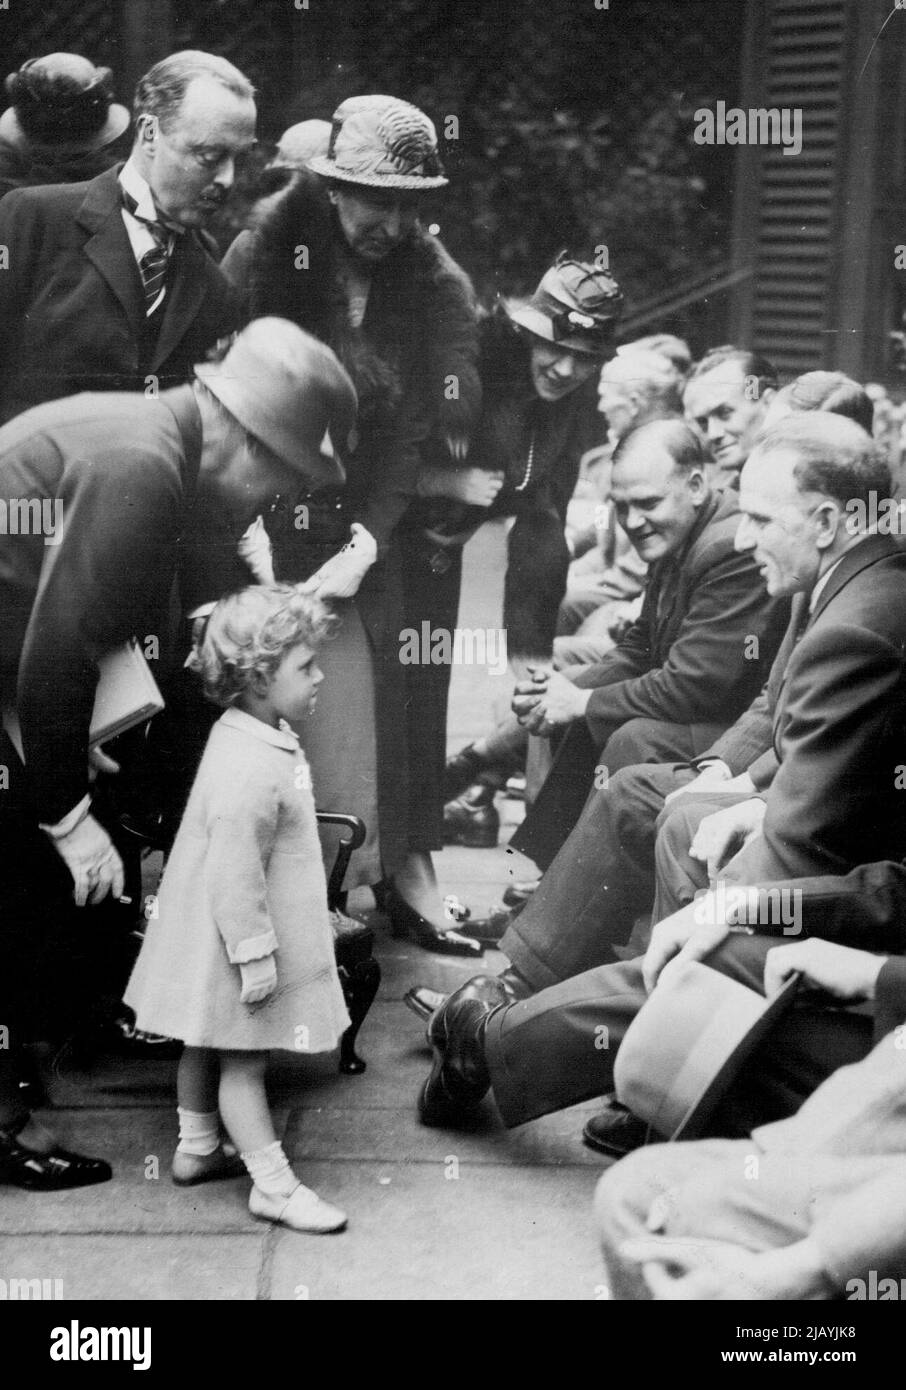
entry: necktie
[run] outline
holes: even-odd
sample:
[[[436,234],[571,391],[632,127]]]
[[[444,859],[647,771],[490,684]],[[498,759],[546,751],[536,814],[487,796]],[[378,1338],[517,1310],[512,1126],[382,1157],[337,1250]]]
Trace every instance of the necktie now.
[[[124,189],[122,193],[123,204],[133,217],[145,226],[154,239],[156,245],[143,254],[138,264],[143,283],[146,303],[146,315],[150,315],[163,289],[169,266],[171,250],[171,236],[166,227],[159,222],[140,216],[137,211],[137,201]]]

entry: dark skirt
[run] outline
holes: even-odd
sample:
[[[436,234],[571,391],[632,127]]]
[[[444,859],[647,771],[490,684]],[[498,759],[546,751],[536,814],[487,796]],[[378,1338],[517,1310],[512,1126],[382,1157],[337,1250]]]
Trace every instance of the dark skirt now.
[[[409,762],[409,849],[427,853],[443,847],[443,784],[446,755],[447,710],[451,675],[451,664],[423,662],[404,665],[406,728]],[[428,631],[443,630],[453,633],[457,624],[462,568],[462,547],[440,548],[426,537],[421,529],[411,528],[400,531],[403,555],[403,627],[421,635],[423,622],[429,624]]]

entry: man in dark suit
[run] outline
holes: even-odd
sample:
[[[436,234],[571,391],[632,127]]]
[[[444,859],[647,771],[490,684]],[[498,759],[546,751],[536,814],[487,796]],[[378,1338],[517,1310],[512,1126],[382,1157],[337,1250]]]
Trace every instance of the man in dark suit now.
[[[622,767],[645,762],[688,761],[702,754],[759,693],[788,619],[788,602],[769,599],[752,558],[733,549],[738,516],[736,493],[712,493],[705,477],[706,456],[697,435],[682,421],[654,421],[627,435],[614,454],[611,492],[618,521],[650,569],[641,616],[603,661],[582,670],[571,680],[555,671],[517,687],[512,707],[533,733],[564,733],[550,772],[537,799],[513,839],[513,845],[546,870],[580,814],[589,792]]]
[[[139,83],[135,99],[135,143],[128,162],[86,183],[15,189],[0,202],[0,244],[8,248],[8,268],[0,272],[0,423],[33,405],[84,390],[142,390],[152,395],[189,379],[194,363],[241,322],[233,292],[214,261],[202,230],[225,200],[234,180],[236,160],[254,144],[256,114],[252,86],[226,59],[186,50],[161,61]]]
[[[884,852],[894,859],[906,838],[906,811],[895,790],[906,716],[906,553],[895,539],[872,534],[850,503],[888,495],[891,476],[869,437],[856,425],[833,416],[816,413],[787,419],[769,431],[742,471],[740,544],[753,549],[774,594],[807,591],[810,614],[801,641],[789,659],[775,714],[776,774],[764,794],[763,831],[721,873],[734,884],[754,883],[795,874],[814,872],[814,864],[841,873]],[[470,1102],[493,1075],[497,1102],[511,1125],[607,1090],[615,1048],[665,962],[681,950],[749,982],[760,977],[761,960],[777,915],[758,920],[754,937],[726,942],[727,926],[713,895],[705,895],[656,925],[645,959],[585,972],[519,1003],[509,1004],[506,982],[483,980],[455,995],[433,1016],[429,1029],[437,1060],[420,1103],[427,1123],[441,1123]],[[607,1029],[609,1049],[594,1048],[595,1026]],[[795,1061],[789,1064],[794,1083],[801,1080]]]
[[[888,470],[859,426],[821,412],[787,418],[766,433],[743,471],[740,504],[743,514],[737,545],[755,556],[773,596],[805,594],[804,633],[787,662],[773,712],[772,747],[776,769],[765,790],[704,820],[705,808],[683,800],[664,814],[658,849],[659,917],[690,901],[709,878],[748,884],[812,874],[839,874],[882,855],[894,855],[906,839],[906,804],[901,794],[906,677],[904,673],[906,553],[898,537],[867,533],[855,510],[855,499],[889,496]]]
[[[99,933],[105,908],[123,892],[123,865],[114,841],[118,829],[100,783],[93,785],[89,773],[89,731],[102,657],[133,637],[159,639],[162,664],[185,653],[167,653],[168,602],[175,571],[177,542],[198,532],[219,538],[230,558],[252,517],[277,496],[304,485],[338,485],[345,476],[336,459],[320,452],[325,433],[341,448],[353,429],[356,401],[351,383],[330,349],[284,320],[263,318],[244,330],[222,362],[198,366],[198,381],[149,400],[127,393],[85,394],[36,407],[0,428],[0,515],[17,523],[0,527],[0,701],[8,734],[0,729],[0,837],[6,856],[0,883],[0,1018],[10,1032],[0,1052],[0,1180],[44,1190],[103,1180],[110,1175],[108,1165],[63,1154],[23,1110],[16,1084],[21,1045],[44,1012],[46,976],[71,935]],[[24,766],[12,738],[18,722]]]

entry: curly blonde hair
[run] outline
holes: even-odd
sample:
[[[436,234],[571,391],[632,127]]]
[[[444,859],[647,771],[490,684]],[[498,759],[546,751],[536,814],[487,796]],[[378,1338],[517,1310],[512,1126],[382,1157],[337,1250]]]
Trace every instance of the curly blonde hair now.
[[[252,585],[219,601],[198,638],[187,665],[201,677],[207,698],[226,708],[248,689],[255,674],[272,675],[290,649],[302,643],[315,651],[334,634],[339,622],[316,597],[303,594],[293,584]]]

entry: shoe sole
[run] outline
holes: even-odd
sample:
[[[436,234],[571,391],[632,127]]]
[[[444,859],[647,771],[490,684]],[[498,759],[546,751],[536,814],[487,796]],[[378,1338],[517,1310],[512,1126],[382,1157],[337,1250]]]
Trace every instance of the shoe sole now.
[[[626,1145],[608,1144],[590,1133],[583,1127],[582,1140],[585,1146],[594,1151],[608,1157],[619,1160],[645,1146],[644,1141],[637,1145]]]
[[[0,1173],[0,1185],[14,1186],[22,1190],[40,1192],[51,1192],[73,1190],[83,1187],[99,1185],[112,1180],[113,1172],[108,1173],[71,1182],[56,1182],[52,1184],[43,1184],[39,1182],[24,1182],[16,1179],[11,1176]]]
[[[403,998],[404,1004],[423,1022],[429,1022],[435,1011],[430,1009],[423,1005],[409,992]]]
[[[249,1209],[249,1213],[254,1219],[265,1222],[271,1225],[281,1225],[287,1229],[302,1234],[326,1235],[337,1234],[346,1229],[348,1225],[348,1217],[339,1225],[328,1227],[305,1227],[293,1226],[267,1214],[254,1212]]]

